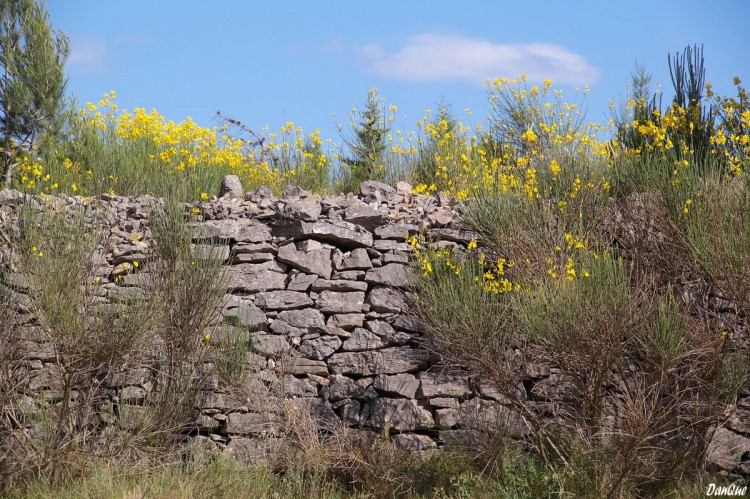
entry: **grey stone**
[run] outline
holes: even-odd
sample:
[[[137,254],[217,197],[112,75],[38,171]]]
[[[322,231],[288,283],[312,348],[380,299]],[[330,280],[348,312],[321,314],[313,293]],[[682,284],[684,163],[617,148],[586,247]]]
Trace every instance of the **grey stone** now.
[[[141,287],[149,285],[151,281],[151,277],[150,273],[146,272],[132,273],[121,276],[119,283],[122,286],[137,286]]]
[[[271,232],[268,227],[255,220],[249,219],[238,219],[236,220],[224,219],[222,220],[211,220],[203,222],[197,222],[192,224],[194,231],[194,239],[219,239],[232,240],[238,242],[250,242],[257,243],[271,240]]]
[[[290,273],[290,277],[287,286],[287,290],[300,291],[307,291],[315,280],[319,279],[319,275],[301,273],[301,272],[295,270]]]
[[[333,375],[329,378],[330,382],[329,385],[323,392],[331,402],[335,402],[346,399],[363,399],[365,394],[365,387],[348,377],[340,375]]]
[[[454,220],[454,216],[449,210],[445,209],[439,209],[427,215],[427,221],[431,224],[429,225],[445,226],[449,224]]]
[[[460,404],[458,399],[449,397],[438,397],[436,398],[429,399],[429,404],[433,407],[443,408],[460,409]]]
[[[403,296],[402,292],[387,286],[377,285],[371,289],[367,295],[366,303],[370,305],[370,310],[378,312],[390,312],[397,313],[407,311],[407,306]]]
[[[391,437],[391,440],[396,447],[413,452],[419,452],[437,449],[437,443],[427,435],[408,433],[401,433]]]
[[[389,339],[393,337],[396,333],[393,327],[388,323],[384,321],[376,320],[372,320],[367,322],[366,328],[380,337],[385,339]]]
[[[735,433],[725,428],[717,428],[714,432],[711,440],[707,448],[706,461],[710,469],[730,472],[735,471],[743,463],[743,456],[750,456],[750,438]]]
[[[317,301],[317,307],[320,311],[328,313],[358,313],[362,311],[362,307],[364,303],[365,296],[365,292],[346,292],[322,291]]]
[[[345,271],[335,272],[332,275],[332,279],[341,280],[355,280],[359,281],[364,279],[365,271],[359,270],[349,270]]]
[[[290,345],[286,338],[282,336],[265,334],[263,333],[251,333],[251,343],[254,350],[264,355],[271,356],[277,356],[287,353],[290,349]]]
[[[254,329],[264,325],[267,323],[267,319],[264,313],[256,306],[250,302],[242,302],[239,306],[225,310],[223,314],[225,318],[230,320],[235,319],[243,326],[249,328]]]
[[[443,408],[435,410],[435,421],[438,426],[442,428],[449,428],[457,426],[461,421],[462,414],[460,410],[455,408]]]
[[[529,428],[520,414],[496,402],[478,398],[474,398],[464,402],[461,406],[461,427],[467,429],[479,429],[485,431],[496,432],[500,434],[505,434],[514,438],[521,438],[529,434]]]
[[[391,399],[382,397],[373,400],[368,403],[369,414],[365,425],[377,429],[381,429],[387,426],[398,431],[413,431],[419,429],[432,429],[435,423],[433,418],[429,411],[419,406],[415,400],[401,399]]]
[[[296,375],[313,374],[311,375],[326,376],[329,374],[327,365],[325,361],[314,360],[301,357],[294,357],[292,360],[289,373]]]
[[[348,314],[334,314],[330,316],[326,324],[332,327],[342,328],[346,330],[351,330],[356,327],[362,327],[364,323],[364,314],[360,313],[350,313]]]
[[[328,364],[334,373],[367,376],[381,374],[396,374],[416,371],[427,366],[430,355],[426,350],[419,350],[406,347],[390,347],[381,350],[373,351],[334,353],[329,359]]]
[[[290,185],[285,188],[283,195],[283,199],[288,200],[292,200],[296,199],[305,198],[311,196],[311,192],[306,190],[299,186]]]
[[[432,228],[427,231],[428,237],[433,240],[448,241],[458,243],[465,245],[471,241],[480,239],[480,235],[477,233],[472,231],[446,228]]]
[[[381,182],[371,180],[367,180],[360,184],[360,191],[363,196],[371,195],[377,192],[381,193],[384,198],[388,195],[396,193],[396,190],[391,186]]]
[[[325,325],[325,320],[323,314],[318,310],[311,308],[307,308],[305,309],[284,311],[279,313],[278,318],[284,321],[293,327],[302,328],[310,328]]]
[[[491,399],[506,405],[512,402],[507,393],[503,393],[497,386],[497,385],[488,380],[480,379],[477,384],[477,387],[480,395],[485,398]],[[527,395],[522,383],[520,383],[515,387],[513,396],[519,400],[527,400]]]
[[[411,247],[407,243],[384,239],[380,239],[373,242],[372,248],[376,250],[381,252],[392,251],[399,251],[406,252],[411,250]]]
[[[411,332],[418,333],[424,333],[425,331],[424,326],[417,316],[410,314],[400,314],[396,319],[393,324],[395,328]]]
[[[303,378],[298,378],[292,375],[283,376],[283,393],[289,397],[315,397],[318,393],[316,384],[309,379]]]
[[[343,343],[343,351],[355,351],[374,350],[386,346],[386,342],[382,341],[381,338],[373,333],[361,328],[357,328],[351,333],[351,337]]]
[[[356,400],[342,400],[336,405],[334,407],[337,413],[343,422],[350,427],[359,426],[361,423],[361,403]]]
[[[275,334],[298,338],[303,336],[309,332],[308,328],[293,327],[283,320],[279,319],[275,319],[271,324],[269,330]]]
[[[214,418],[206,415],[200,414],[194,420],[190,422],[190,426],[194,429],[199,431],[208,432],[216,431],[220,426],[220,422]]]
[[[377,390],[386,394],[402,396],[408,398],[414,398],[420,383],[413,374],[404,374],[390,375],[381,374],[375,377],[372,386]]]
[[[295,291],[270,291],[257,293],[255,301],[256,305],[263,310],[286,310],[300,308],[310,307],[314,303],[307,294]]]
[[[327,249],[318,249],[306,251],[298,251],[294,244],[288,244],[279,248],[277,256],[278,260],[302,271],[309,274],[316,274],[326,279],[330,278],[332,273],[331,250]]]
[[[309,358],[317,360],[323,360],[327,358],[341,347],[342,341],[336,336],[324,336],[310,340],[306,340],[302,342],[299,348],[299,352]]]
[[[412,185],[404,181],[399,181],[396,185],[396,190],[401,194],[407,195],[412,193]]]
[[[251,413],[233,413],[228,415],[226,425],[226,430],[227,434],[270,436],[268,435],[280,436],[279,422],[275,416],[271,413],[267,414]]]
[[[266,459],[271,456],[277,455],[282,444],[286,438],[250,438],[233,436],[227,445],[227,449],[233,454],[244,460],[251,462],[253,461]]]
[[[308,222],[300,221],[294,221],[292,227],[292,233],[296,239],[306,238],[310,238],[333,243],[343,247],[365,247],[373,245],[373,238],[371,233],[360,226],[341,220],[331,220],[329,221]]]
[[[123,255],[113,259],[112,264],[116,266],[126,263],[134,264],[134,262],[140,262],[145,261],[147,257],[145,253],[128,253],[130,254]]]
[[[348,221],[361,226],[370,231],[384,224],[389,220],[386,214],[366,204],[362,203],[363,204],[355,204],[348,207],[344,210],[344,218]]]
[[[437,366],[430,372],[423,372],[418,375],[421,383],[419,393],[419,398],[446,397],[467,397],[471,394],[468,373],[465,371]]]
[[[239,178],[237,175],[227,175],[223,177],[220,186],[219,197],[226,197],[232,199],[242,199],[244,196],[243,188]]]
[[[282,216],[289,219],[308,221],[315,221],[319,219],[321,214],[321,204],[318,200],[312,199],[306,199],[304,200],[291,200],[287,202],[282,212]]]
[[[144,241],[130,240],[127,244],[123,244],[117,247],[112,254],[113,259],[118,259],[119,257],[128,256],[136,254],[143,255],[149,250],[149,246]]]
[[[379,268],[375,268],[368,270],[365,276],[365,281],[375,284],[386,285],[393,287],[407,287],[411,285],[411,280],[405,265],[393,263],[382,266]]]
[[[222,412],[233,411],[237,410],[242,404],[237,398],[229,394],[221,393],[213,391],[204,391],[202,394],[198,407],[201,409],[208,410],[208,409],[217,410]]]
[[[271,261],[274,259],[274,255],[270,253],[243,253],[234,255],[231,262],[233,265],[249,263],[259,263]]]
[[[289,268],[286,264],[277,262],[273,260],[267,262],[252,264],[242,264],[234,265],[231,270],[231,273],[244,273],[251,274],[263,271],[271,271],[285,274]]]
[[[110,290],[108,296],[111,302],[124,303],[145,300],[146,295],[143,289],[138,287],[128,287],[116,286]]]
[[[287,278],[286,274],[281,273],[269,270],[262,270],[258,272],[248,273],[234,271],[229,273],[227,286],[230,291],[238,291],[252,293],[257,293],[263,291],[284,290]]]
[[[319,279],[312,284],[312,291],[318,292],[327,290],[339,292],[350,291],[366,291],[368,287],[367,283],[362,281],[338,280]]]
[[[394,263],[408,264],[410,260],[409,256],[405,254],[398,254],[389,252],[383,255],[382,260],[383,264]]]
[[[340,420],[334,411],[330,403],[326,400],[315,398],[307,398],[303,399],[294,399],[290,403],[298,409],[308,413],[320,428],[329,429],[334,429],[340,424]]]
[[[381,239],[391,239],[403,242],[406,238],[417,234],[419,230],[419,226],[412,224],[390,224],[377,228],[374,232],[377,237]]]
[[[258,253],[263,254],[275,254],[276,250],[274,249],[273,245],[267,242],[255,243],[242,242],[235,244],[232,248],[235,254],[239,255],[242,254],[254,254]]]
[[[344,257],[341,265],[337,267],[337,270],[368,270],[373,266],[365,248],[356,248],[347,256]]]

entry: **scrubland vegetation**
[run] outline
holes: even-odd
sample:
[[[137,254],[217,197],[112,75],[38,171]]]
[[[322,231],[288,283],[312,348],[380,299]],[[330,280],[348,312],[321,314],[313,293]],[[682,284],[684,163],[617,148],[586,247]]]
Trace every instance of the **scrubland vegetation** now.
[[[18,347],[10,321],[2,332],[0,404],[4,413],[0,475],[8,483],[7,494],[34,497],[387,497],[398,495],[433,497],[682,497],[703,495],[709,475],[702,467],[711,428],[722,422],[748,380],[747,326],[750,304],[750,102],[738,77],[735,96],[716,96],[704,76],[702,51],[696,47],[669,58],[675,96],[666,103],[650,90],[648,73],[637,67],[625,102],[612,103],[612,119],[603,125],[585,122],[585,88],[570,102],[552,83],[502,79],[487,83],[488,118],[466,126],[448,107],[427,113],[412,131],[395,129],[397,106],[388,106],[373,89],[364,108],[355,111],[338,144],[287,122],[279,131],[251,130],[233,121],[207,129],[187,119],[177,124],[144,109],[119,110],[113,91],[97,103],[59,106],[52,125],[35,129],[32,140],[20,140],[6,127],[3,141],[10,187],[30,194],[87,196],[152,194],[166,201],[153,212],[155,247],[145,307],[99,307],[91,284],[98,278],[92,256],[99,234],[84,231],[82,219],[29,215],[13,242],[35,298],[29,307],[41,320],[60,356],[64,393],[33,424],[43,438],[30,439],[13,431],[29,413],[14,396]],[[299,452],[247,467],[229,458],[174,451],[208,364],[216,366],[225,382],[239,375],[236,348],[210,339],[203,332],[223,295],[221,264],[209,255],[196,258],[180,202],[208,200],[225,174],[238,174],[246,191],[265,185],[278,193],[291,184],[316,192],[356,192],[361,180],[408,181],[414,194],[445,193],[463,202],[464,222],[481,236],[462,252],[434,247],[420,235],[407,239],[414,250],[415,304],[439,353],[486,376],[532,424],[531,437],[524,442],[480,434],[422,462],[382,442],[370,447],[309,432],[300,437]],[[82,432],[105,367],[136,365],[154,333],[162,340],[165,388],[149,414],[130,415],[121,433],[91,438]],[[557,367],[571,394],[554,427],[543,425],[538,404],[518,396],[518,387],[531,360]],[[731,303],[730,315],[717,310],[714,298]]]

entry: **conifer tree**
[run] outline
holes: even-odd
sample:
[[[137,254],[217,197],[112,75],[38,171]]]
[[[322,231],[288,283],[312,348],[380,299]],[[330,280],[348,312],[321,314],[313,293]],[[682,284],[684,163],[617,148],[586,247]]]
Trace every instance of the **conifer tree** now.
[[[0,5],[0,153],[0,179],[4,179],[6,187],[10,185],[14,169],[21,162],[23,155],[32,150],[43,132],[51,130],[62,107],[66,82],[63,67],[69,53],[68,39],[60,32],[51,30],[44,0],[1,0]]]
[[[386,139],[390,129],[386,124],[385,113],[376,89],[371,89],[368,94],[368,100],[365,109],[360,112],[361,121],[354,128],[354,140],[346,140],[347,144],[351,150],[351,157],[344,159],[344,163],[348,165],[351,170],[351,176],[357,181],[372,179],[382,176],[383,162],[383,155],[387,147]]]

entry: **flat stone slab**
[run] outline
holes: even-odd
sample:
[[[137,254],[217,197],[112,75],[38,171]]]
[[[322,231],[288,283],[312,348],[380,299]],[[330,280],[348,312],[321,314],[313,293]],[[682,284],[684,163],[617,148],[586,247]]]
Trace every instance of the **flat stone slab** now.
[[[395,374],[413,372],[428,366],[429,352],[425,350],[419,350],[406,347],[391,347],[375,351],[347,352],[333,354],[328,360],[328,364],[334,373],[367,376],[382,374]]]
[[[365,292],[344,292],[322,291],[317,301],[317,308],[321,311],[327,313],[357,313],[361,312],[365,297]]]
[[[469,376],[467,372],[463,371],[444,369],[440,367],[435,367],[433,372],[420,372],[419,377],[421,384],[419,394],[419,398],[446,397],[467,397],[472,393],[469,384]]]
[[[222,220],[211,220],[203,222],[198,222],[191,224],[194,231],[194,240],[209,239],[217,239],[232,240],[238,242],[247,242],[258,243],[272,240],[271,231],[269,227],[255,220],[249,219],[226,219]]]
[[[396,395],[411,399],[414,398],[420,383],[414,375],[406,373],[391,375],[382,374],[375,377],[372,386],[379,391],[391,395]]]
[[[301,292],[284,290],[286,291],[273,291],[257,293],[255,301],[256,305],[262,310],[288,310],[308,307],[314,304],[307,294]]]
[[[412,224],[390,224],[377,228],[374,232],[377,237],[383,239],[391,239],[403,242],[409,236],[417,234],[419,230],[419,226]]]
[[[373,237],[371,233],[362,227],[349,222],[338,220],[331,221],[322,221],[314,222],[294,221],[292,225],[292,233],[296,239],[303,239],[310,238],[322,241],[332,242],[337,245],[345,247],[368,247],[373,245]]]
[[[354,204],[348,207],[344,211],[344,218],[348,221],[357,225],[359,225],[370,231],[386,223],[389,220],[387,214],[374,208],[369,205],[364,203],[360,204]]]
[[[228,289],[232,291],[239,291],[251,293],[255,293],[263,291],[284,290],[286,285],[287,275],[285,274],[269,270],[264,270],[252,273],[236,272],[229,272],[227,283]]]
[[[397,313],[406,311],[408,307],[404,298],[401,292],[387,286],[378,285],[373,287],[368,293],[366,303],[370,305],[370,310],[377,312],[386,312]]]
[[[329,290],[328,291],[344,292],[349,291],[366,291],[368,288],[368,284],[362,281],[317,279],[312,285],[311,290],[317,292]]]
[[[385,285],[393,287],[409,287],[412,283],[411,279],[407,271],[407,267],[402,264],[393,263],[368,270],[365,276],[365,281],[371,283],[381,285]]]
[[[290,374],[298,375],[311,374],[321,376],[328,376],[329,372],[328,367],[325,361],[319,360],[308,359],[304,357],[294,357],[292,361],[289,370]]]
[[[313,308],[307,308],[305,309],[284,311],[279,313],[278,318],[284,321],[290,325],[297,328],[304,328],[321,327],[325,325],[324,315],[320,311]]]
[[[383,347],[388,344],[379,337],[379,336],[371,332],[361,328],[357,328],[351,333],[351,337],[343,343],[343,350],[348,351],[357,351],[374,350]]]

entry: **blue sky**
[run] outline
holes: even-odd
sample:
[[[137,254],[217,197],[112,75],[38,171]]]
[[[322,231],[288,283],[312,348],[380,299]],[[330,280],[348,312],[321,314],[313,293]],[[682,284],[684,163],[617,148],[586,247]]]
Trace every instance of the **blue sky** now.
[[[609,99],[621,99],[636,61],[652,72],[654,84],[661,83],[667,99],[672,95],[666,54],[680,52],[688,45],[703,43],[707,78],[719,93],[732,93],[732,77],[736,75],[750,86],[750,36],[745,20],[750,19],[750,1],[738,0],[709,2],[689,0],[569,1],[341,1],[156,1],[46,0],[52,24],[71,39],[72,52],[66,67],[69,76],[68,91],[82,102],[99,100],[104,93],[115,89],[120,108],[153,107],[169,119],[180,121],[189,115],[202,126],[217,126],[216,111],[222,111],[258,131],[265,123],[276,129],[289,119],[309,132],[320,127],[323,137],[339,141],[334,120],[346,125],[349,110],[364,103],[369,89],[377,86],[380,96],[398,107],[398,127],[412,130],[426,108],[437,109],[442,101],[467,123],[476,122],[487,114],[484,80],[527,74],[531,83],[549,77],[573,99],[573,87],[590,86],[588,121],[606,122]],[[465,107],[473,111],[471,118],[463,115]]]

